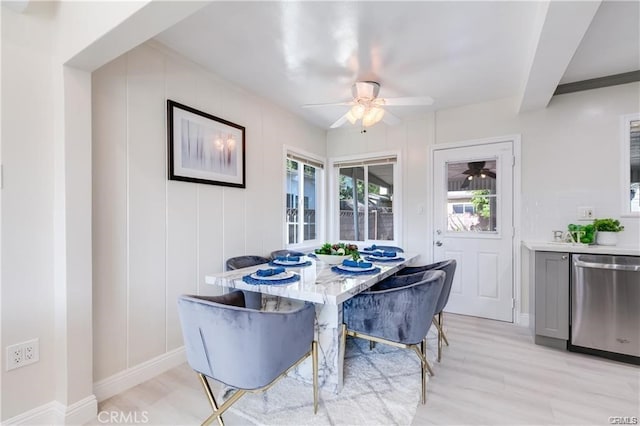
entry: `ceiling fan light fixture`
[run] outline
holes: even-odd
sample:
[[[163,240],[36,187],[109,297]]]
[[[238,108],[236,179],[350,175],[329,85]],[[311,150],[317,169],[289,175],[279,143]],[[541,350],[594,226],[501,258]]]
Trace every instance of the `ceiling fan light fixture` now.
[[[367,109],[366,106],[360,103],[355,103],[357,104],[353,105],[349,112],[350,112],[353,117],[355,117],[356,120],[361,119],[362,119]]]
[[[348,121],[353,125],[357,122],[358,118],[354,115],[353,110],[353,108],[349,110],[345,116]]]
[[[368,109],[364,115],[362,123],[364,127],[369,127],[381,121],[385,113],[384,109],[380,107],[375,106]]]

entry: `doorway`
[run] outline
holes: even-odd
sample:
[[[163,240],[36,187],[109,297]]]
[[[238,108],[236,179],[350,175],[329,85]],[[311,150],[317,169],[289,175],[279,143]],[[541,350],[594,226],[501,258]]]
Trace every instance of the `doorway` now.
[[[446,311],[461,314],[510,322],[514,322],[514,273],[515,267],[514,244],[515,231],[514,222],[514,140],[502,138],[481,143],[433,148],[433,243],[434,262],[445,259],[457,259],[457,268]]]

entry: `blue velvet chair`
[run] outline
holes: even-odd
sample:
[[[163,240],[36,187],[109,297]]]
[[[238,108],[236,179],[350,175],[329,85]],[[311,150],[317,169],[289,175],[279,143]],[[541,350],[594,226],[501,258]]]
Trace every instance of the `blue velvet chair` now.
[[[226,260],[226,270],[229,271],[262,264],[269,263],[270,259],[262,256],[252,255],[245,255],[243,256],[233,257]],[[244,291],[246,307],[254,309],[261,309],[262,305],[262,294],[258,292]]]
[[[403,348],[414,350],[421,362],[421,381],[422,385],[421,398],[422,405],[426,403],[426,377],[429,365],[426,355],[426,336],[431,325],[430,319],[434,316],[436,305],[444,284],[445,273],[441,271],[429,271],[424,274],[423,279],[417,282],[383,290],[363,292],[346,301],[343,306],[343,348],[346,343],[346,335]]]
[[[272,252],[271,255],[271,259],[276,259],[277,257],[288,256],[300,257],[305,256],[305,253],[284,249],[282,250],[277,250]]]
[[[268,312],[244,308],[244,294],[239,290],[221,296],[209,297],[183,295],[178,300],[178,308],[188,363],[198,375],[214,412],[202,424],[207,425],[216,419],[223,426],[222,414],[234,403],[248,391],[262,391],[267,389],[279,378],[311,355],[313,365],[313,382],[314,414],[318,410],[318,367],[317,344],[314,340],[315,312],[313,304],[307,303],[295,310],[282,312]],[[219,407],[209,385],[208,378],[218,381],[237,390]]]
[[[234,270],[257,265],[265,263],[269,263],[270,259],[262,256],[252,255],[244,255],[230,258],[226,260],[226,271]]]
[[[431,270],[440,270],[445,272],[446,277],[443,289],[437,304],[435,314],[432,323],[436,326],[438,333],[438,354],[437,361],[440,362],[442,355],[442,346],[443,340],[448,347],[449,345],[448,339],[444,331],[444,315],[443,310],[448,302],[457,265],[455,258],[423,266],[410,267],[406,267],[397,272],[395,277],[409,276]]]

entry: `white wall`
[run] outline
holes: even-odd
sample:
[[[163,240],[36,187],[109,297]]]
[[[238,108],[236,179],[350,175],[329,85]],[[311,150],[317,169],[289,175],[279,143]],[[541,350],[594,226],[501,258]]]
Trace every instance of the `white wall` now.
[[[2,211],[2,302],[1,313],[2,341],[0,345],[2,386],[1,399],[3,418],[7,418],[52,400],[54,396],[54,324],[53,247],[53,142],[54,125],[51,115],[53,108],[52,68],[51,53],[53,46],[51,24],[44,16],[34,17],[16,13],[2,8],[2,162],[3,166]],[[40,338],[40,362],[20,369],[5,371],[5,349],[7,345],[21,342],[32,338]]]
[[[156,43],[148,43],[137,48],[102,67],[93,74],[93,221],[94,381],[100,381],[183,345],[176,308],[176,296],[185,293],[215,293],[220,290],[204,284],[204,274],[223,271],[225,258],[246,254],[266,255],[284,246],[283,144],[294,146],[325,157],[325,131],[309,125],[291,114],[222,80]],[[167,97],[246,127],[246,189],[231,188],[167,180],[166,154],[166,101]]]
[[[546,109],[515,115],[515,99],[506,99],[442,111],[436,114],[436,143],[448,142],[518,133],[522,135],[522,240],[549,241],[552,229],[566,229],[567,224],[576,223],[578,206],[592,206],[596,216],[620,218],[621,196],[620,183],[620,116],[640,111],[640,82],[555,96]],[[639,219],[635,218],[621,218],[626,230],[620,234],[619,245],[640,245]]]
[[[331,130],[327,137],[327,152],[329,157],[355,154],[378,150],[400,149],[405,159],[403,212],[404,216],[403,245],[409,250],[421,253],[425,262],[431,259],[431,232],[428,228],[431,200],[428,175],[431,166],[428,155],[429,145],[516,134],[521,134],[522,152],[521,235],[524,240],[548,241],[551,237],[551,229],[565,229],[569,223],[576,223],[577,206],[593,206],[597,217],[620,217],[621,195],[620,186],[620,116],[638,111],[640,107],[640,82],[556,96],[546,109],[517,115],[517,99],[504,99],[440,111],[420,117],[414,117],[395,127],[376,125],[363,135],[355,128]],[[620,218],[626,229],[620,236],[619,245],[640,246],[640,220],[636,218]],[[528,280],[524,278],[521,289],[521,311],[528,313]],[[421,206],[426,206],[426,215],[417,214]]]
[[[429,204],[428,175],[427,159],[429,154],[429,147],[433,142],[433,113],[410,118],[395,126],[387,126],[379,124],[368,129],[366,133],[361,133],[359,127],[349,127],[331,130],[327,134],[327,157],[332,158],[362,154],[389,151],[396,151],[400,153],[400,164],[402,175],[402,203],[401,207],[402,215],[402,229],[400,243],[407,251],[420,253],[421,257],[418,261],[428,262],[431,257],[431,248],[427,223],[427,213]]]
[[[4,170],[4,186],[2,190],[1,245],[2,263],[0,296],[1,334],[0,347],[4,366],[6,346],[36,337],[40,339],[40,362],[7,373],[1,368],[0,420],[47,424],[53,422],[85,422],[95,415],[96,404],[92,394],[91,308],[91,199],[90,140],[91,92],[90,73],[64,65],[70,59],[75,61],[75,66],[90,71],[118,55],[177,22],[206,3],[188,2],[107,2],[87,6],[87,2],[30,2],[22,13],[2,7],[0,11],[2,26],[2,133],[1,157]]]

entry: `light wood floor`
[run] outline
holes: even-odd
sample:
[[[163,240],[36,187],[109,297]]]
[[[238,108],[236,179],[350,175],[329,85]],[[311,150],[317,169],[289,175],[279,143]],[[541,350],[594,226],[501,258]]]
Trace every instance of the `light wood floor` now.
[[[562,351],[534,345],[528,329],[496,321],[446,314],[445,320],[451,347],[445,347],[442,362],[434,366],[435,376],[429,381],[426,405],[419,405],[412,425],[483,425],[504,424],[513,425],[580,424],[608,425],[610,416],[640,417],[640,368],[634,366],[585,355]],[[187,366],[183,365],[99,404],[99,411],[120,411],[126,413],[138,413],[139,421],[144,411],[149,424],[198,424],[210,414],[208,404],[195,375]],[[246,421],[230,413],[224,416],[227,426],[244,425]],[[99,424],[97,419],[91,424]]]

